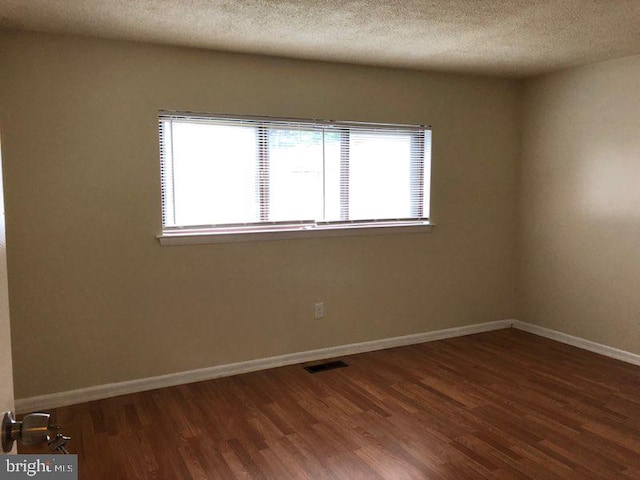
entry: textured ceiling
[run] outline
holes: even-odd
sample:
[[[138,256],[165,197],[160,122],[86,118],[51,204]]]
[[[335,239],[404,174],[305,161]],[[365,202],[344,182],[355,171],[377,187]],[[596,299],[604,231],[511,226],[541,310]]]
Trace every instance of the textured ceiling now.
[[[72,33],[232,51],[321,60],[520,77],[546,72],[565,67],[640,53],[640,0],[357,0],[0,0],[0,28]]]

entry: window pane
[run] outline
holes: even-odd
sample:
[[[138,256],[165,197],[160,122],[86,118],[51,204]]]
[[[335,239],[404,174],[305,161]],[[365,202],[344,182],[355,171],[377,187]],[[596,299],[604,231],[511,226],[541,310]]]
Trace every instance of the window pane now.
[[[337,221],[341,220],[341,181],[340,177],[341,171],[341,136],[340,132],[333,131],[325,133],[325,146],[324,150],[325,156],[325,221]]]
[[[254,222],[259,220],[259,209],[256,185],[256,131],[251,127],[224,126],[201,123],[173,121],[173,170],[175,213],[175,225],[201,225],[227,223]]]
[[[275,119],[257,117],[199,116],[177,113],[159,116],[160,125],[163,226],[168,235],[188,235],[193,230],[174,227],[195,227],[203,232],[227,233],[283,230],[349,228],[349,226],[331,224],[354,220],[382,221],[388,226],[388,220],[403,219],[402,225],[428,217],[430,169],[430,131],[414,125],[389,125],[326,121]],[[285,225],[264,227],[260,224],[278,222]],[[221,227],[210,229],[209,224]]]
[[[292,129],[274,129],[269,131],[268,144],[269,184],[269,220],[274,221],[299,220],[317,220],[323,218],[323,157],[322,132]]]
[[[350,219],[354,220],[363,219],[378,219],[407,218],[411,216],[410,180],[411,174],[411,135],[358,133],[352,132],[350,137],[349,202]]]

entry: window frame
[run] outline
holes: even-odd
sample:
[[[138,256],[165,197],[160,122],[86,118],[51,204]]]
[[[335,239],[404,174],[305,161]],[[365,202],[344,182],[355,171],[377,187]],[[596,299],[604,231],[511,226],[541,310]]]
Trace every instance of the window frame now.
[[[157,237],[161,245],[178,245],[312,238],[428,232],[433,225],[428,214],[424,216],[425,196],[427,196],[427,208],[430,209],[431,176],[431,126],[423,125],[391,124],[291,118],[167,111],[162,110],[158,112],[159,142],[161,163],[162,233]],[[164,132],[164,122],[169,120],[246,122],[256,128],[259,175],[269,175],[268,129],[286,128],[291,125],[306,125],[315,128],[329,127],[334,131],[340,132],[340,221],[268,221],[270,182],[260,182],[258,196],[260,200],[259,222],[209,225],[167,225],[165,221],[169,204],[175,202],[172,181],[168,185],[164,182],[167,175],[173,176],[173,159],[168,160],[166,140],[173,132]],[[367,129],[386,131],[396,130],[411,133],[410,177],[413,184],[415,175],[421,187],[418,192],[410,187],[410,201],[412,217],[408,218],[349,220],[349,177],[350,161],[347,160],[352,128],[356,131]],[[429,177],[425,183],[425,174]]]

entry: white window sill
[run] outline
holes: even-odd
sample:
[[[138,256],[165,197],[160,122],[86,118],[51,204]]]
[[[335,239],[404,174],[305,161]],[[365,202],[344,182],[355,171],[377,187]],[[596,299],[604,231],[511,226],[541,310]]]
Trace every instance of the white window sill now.
[[[327,227],[311,229],[268,230],[236,232],[214,232],[205,230],[197,232],[191,230],[187,232],[176,231],[166,232],[157,236],[161,246],[189,245],[242,242],[253,241],[267,241],[289,239],[301,239],[358,236],[416,233],[425,233],[430,231],[435,224],[425,223],[398,224],[386,225],[379,225]]]

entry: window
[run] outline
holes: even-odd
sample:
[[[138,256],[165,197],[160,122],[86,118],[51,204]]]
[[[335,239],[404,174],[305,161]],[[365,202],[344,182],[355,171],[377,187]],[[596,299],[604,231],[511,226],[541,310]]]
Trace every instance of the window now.
[[[162,243],[172,243],[167,239],[189,236],[250,236],[255,233],[276,232],[341,232],[384,227],[428,226],[429,222],[429,198],[431,130],[422,126],[371,124],[329,121],[217,116],[160,112],[159,119],[161,158],[163,225]]]

